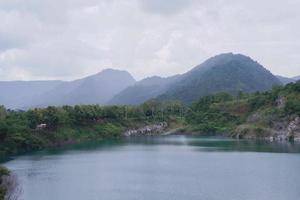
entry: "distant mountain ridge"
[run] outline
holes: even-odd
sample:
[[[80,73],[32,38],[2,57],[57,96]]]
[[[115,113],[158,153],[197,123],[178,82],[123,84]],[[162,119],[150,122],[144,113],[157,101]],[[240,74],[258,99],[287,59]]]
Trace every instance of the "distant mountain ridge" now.
[[[297,80],[296,81],[300,80],[300,75],[298,76],[293,77],[293,79]]]
[[[293,78],[283,77],[285,76],[276,75],[276,76],[281,82],[282,83],[285,85],[289,83],[297,82],[295,81],[297,80]]]
[[[156,76],[146,78],[129,87],[122,91],[111,99],[108,103],[108,104],[119,105],[123,104],[124,105],[136,105],[144,102],[148,100],[156,97],[166,92],[170,85],[177,81],[180,76],[181,75],[177,75],[173,76],[164,78]]]
[[[285,85],[289,83],[294,83],[300,80],[300,76],[293,77],[291,78],[278,75],[276,77]]]
[[[84,78],[69,82],[65,82],[55,88],[39,98],[35,105],[39,106],[56,105],[63,105],[89,104],[99,104],[103,105],[107,103],[107,101],[120,92],[129,86],[134,84],[136,82],[134,78],[126,71],[114,70],[110,69],[106,69],[101,72],[94,75],[90,76]]]
[[[137,81],[126,71],[107,69],[99,73],[80,79],[72,81],[21,81],[17,82],[13,81],[4,82],[0,82],[0,87],[1,91],[0,98],[0,104],[12,109],[23,109],[37,107],[71,105],[80,104],[99,104],[103,105],[115,95],[129,86],[134,84]]]
[[[174,100],[178,100],[183,102],[189,104],[201,97],[221,92],[236,94],[240,91],[245,92],[253,92],[270,90],[273,86],[282,84],[279,79],[261,65],[249,57],[239,54],[228,53],[218,55],[207,60],[203,63],[195,67],[189,71],[181,75],[177,75],[173,80],[172,77],[166,78],[155,77],[151,79],[145,79],[126,89],[109,101],[110,104],[137,104],[150,99],[155,98],[162,101]],[[146,81],[151,83],[146,86],[142,83]]]
[[[4,105],[8,108],[15,109],[19,109],[24,107],[24,105],[30,104],[30,102],[34,101],[35,98],[43,94],[48,91],[53,89],[62,83],[64,82],[62,81],[58,81],[52,80],[54,81],[0,81],[0,105]]]
[[[116,105],[134,105],[142,103],[150,99],[156,99],[162,101],[176,100],[181,101],[186,104],[190,104],[201,97],[221,92],[226,92],[232,94],[236,94],[241,91],[244,92],[253,92],[270,90],[273,86],[285,84],[295,79],[286,78],[279,76],[275,76],[261,65],[249,57],[241,54],[225,53],[213,57],[183,74],[167,77],[166,78],[157,76],[149,77],[137,82],[127,71],[108,69],[96,74],[80,79],[72,81],[18,81],[0,82],[0,105],[2,104],[9,108],[16,109],[23,109],[37,107],[45,107],[51,105],[55,106],[85,104]]]

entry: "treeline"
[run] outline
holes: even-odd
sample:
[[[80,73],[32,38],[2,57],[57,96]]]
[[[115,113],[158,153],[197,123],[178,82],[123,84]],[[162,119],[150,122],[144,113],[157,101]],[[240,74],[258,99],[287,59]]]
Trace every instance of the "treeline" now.
[[[234,96],[224,93],[208,96],[202,98],[191,106],[186,116],[186,120],[189,125],[186,131],[191,132],[200,132],[209,134],[224,133],[233,133],[239,125],[247,123],[252,120],[249,118],[254,115],[256,118],[252,124],[252,126],[259,126],[267,128],[271,126],[274,121],[282,119],[286,120],[287,117],[292,116],[300,116],[300,82],[293,83],[283,86],[274,87],[271,91],[261,92],[257,92],[252,94],[248,94],[240,92],[238,95]]]
[[[184,106],[178,102],[159,102],[151,100],[138,106],[110,106],[88,105],[81,105],[56,107],[50,106],[46,108],[37,108],[26,111],[19,111],[9,110],[0,105],[0,154],[4,155],[14,153],[44,148],[46,146],[56,145],[75,142],[92,139],[102,139],[106,137],[117,137],[127,128],[154,122],[155,121],[163,121],[168,120],[173,117],[178,117],[183,116]]]

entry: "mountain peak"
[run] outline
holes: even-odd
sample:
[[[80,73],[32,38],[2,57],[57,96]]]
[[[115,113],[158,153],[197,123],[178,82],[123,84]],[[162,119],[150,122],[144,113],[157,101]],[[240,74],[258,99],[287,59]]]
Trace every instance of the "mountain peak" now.
[[[247,56],[241,54],[226,53],[220,54],[208,59],[203,63],[197,66],[182,76],[183,78],[164,94],[160,99],[167,100],[174,99],[182,101],[189,104],[201,97],[221,92],[225,92],[235,94],[239,91],[248,92],[265,91],[270,89],[275,85],[281,85],[281,82],[275,76],[256,61]]]
[[[126,74],[131,76],[129,72],[125,70],[114,69],[112,68],[106,68],[108,69],[103,69],[103,70],[93,75],[104,75],[119,74]]]
[[[112,81],[121,81],[125,79],[126,80],[131,84],[134,84],[136,81],[133,77],[129,72],[124,70],[120,70],[108,68],[109,69],[105,69],[93,75],[91,75],[83,79],[95,79],[93,80],[100,79],[106,79]]]

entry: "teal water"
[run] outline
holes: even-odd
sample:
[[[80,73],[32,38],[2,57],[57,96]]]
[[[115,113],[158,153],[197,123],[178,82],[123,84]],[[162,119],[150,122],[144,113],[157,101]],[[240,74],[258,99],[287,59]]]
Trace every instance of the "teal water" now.
[[[300,145],[289,143],[272,143],[240,141],[221,138],[209,138],[178,136],[167,136],[165,137],[150,137],[132,138],[115,141],[108,141],[104,143],[91,143],[54,151],[44,151],[18,157],[4,164],[17,174],[22,188],[22,199],[27,200],[185,200],[295,200],[300,198]]]

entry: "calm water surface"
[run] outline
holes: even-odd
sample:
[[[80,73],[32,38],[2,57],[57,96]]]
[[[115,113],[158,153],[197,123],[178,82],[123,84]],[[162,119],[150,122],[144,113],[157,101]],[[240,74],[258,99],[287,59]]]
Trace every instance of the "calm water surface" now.
[[[23,190],[22,199],[27,200],[295,200],[300,199],[300,145],[287,143],[270,143],[239,141],[228,139],[207,138],[178,136],[167,136],[165,137],[152,137],[134,138],[95,144],[91,143],[57,151],[45,151],[15,158],[15,159],[4,164],[18,174]]]

